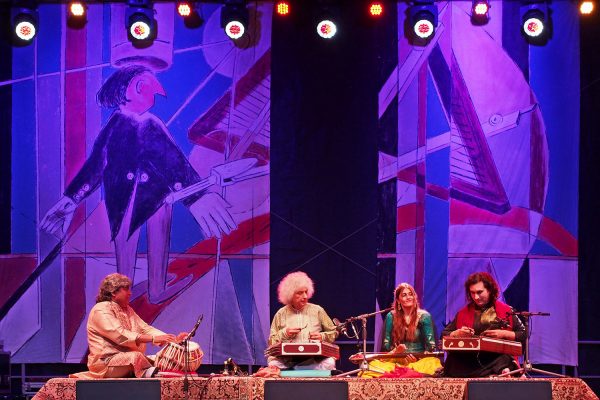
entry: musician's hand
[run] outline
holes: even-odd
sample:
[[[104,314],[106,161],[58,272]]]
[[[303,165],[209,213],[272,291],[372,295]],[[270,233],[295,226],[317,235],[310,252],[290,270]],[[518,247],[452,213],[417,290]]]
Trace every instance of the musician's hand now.
[[[292,338],[296,336],[300,333],[301,329],[302,328],[286,328],[286,336],[290,338]]]
[[[474,329],[469,327],[464,326],[456,330],[451,333],[451,336],[457,337],[469,336],[473,336],[474,334]]]
[[[309,338],[310,340],[321,341],[322,339],[321,333],[316,331],[314,332],[310,332],[309,334]]]
[[[483,332],[482,333],[483,336],[488,337],[500,339],[510,340],[514,340],[515,336],[514,332],[505,330],[497,329],[490,329]]]
[[[189,333],[187,332],[181,332],[177,335],[176,340],[177,342],[181,342],[182,341],[187,337]]]
[[[174,342],[176,341],[176,337],[174,335],[170,334],[166,334],[164,335],[157,335],[153,337],[153,344],[161,346],[167,343]]]
[[[406,345],[402,344],[399,344],[390,351],[390,353],[402,353],[406,351]]]
[[[232,206],[217,193],[207,193],[191,205],[189,209],[201,228],[203,235],[207,238],[212,237],[221,238],[223,234],[227,235],[238,226],[227,209]]]
[[[417,358],[412,354],[407,354],[406,359],[409,363],[412,363],[417,361]]]

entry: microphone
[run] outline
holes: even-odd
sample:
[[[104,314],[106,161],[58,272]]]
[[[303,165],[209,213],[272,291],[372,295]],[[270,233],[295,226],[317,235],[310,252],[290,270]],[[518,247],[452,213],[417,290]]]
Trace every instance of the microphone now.
[[[346,323],[341,323],[338,318],[333,318],[333,322],[335,326],[336,331],[337,331],[347,336],[347,328]]]
[[[506,314],[510,315],[514,315],[526,317],[535,316],[550,316],[550,313],[546,312],[541,312],[517,311],[511,311]]]
[[[188,334],[184,340],[185,341],[183,342],[188,341],[193,337],[195,336],[196,332],[200,325],[203,320],[203,314],[201,314],[198,319],[193,328]]]

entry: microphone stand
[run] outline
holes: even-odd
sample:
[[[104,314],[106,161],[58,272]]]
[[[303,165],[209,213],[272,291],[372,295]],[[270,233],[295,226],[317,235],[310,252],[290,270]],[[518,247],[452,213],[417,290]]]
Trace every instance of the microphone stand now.
[[[560,378],[564,378],[567,376],[560,374],[536,368],[532,364],[529,358],[529,349],[530,327],[530,318],[533,316],[550,316],[550,313],[542,312],[530,312],[524,311],[522,312],[513,312],[509,314],[517,316],[522,316],[525,327],[526,338],[525,339],[525,347],[523,365],[521,368],[499,375],[498,377],[503,377],[521,374],[527,375],[529,372],[534,372]]]
[[[346,320],[344,324],[348,324],[349,323],[354,331],[356,337],[358,338],[358,333],[353,323],[355,321],[360,320],[362,324],[362,328],[361,332],[362,336],[362,356],[363,358],[360,364],[358,369],[346,372],[336,376],[338,378],[349,376],[357,373],[360,377],[364,372],[372,370],[374,371],[376,370],[369,365],[367,358],[367,318],[380,314],[391,311],[392,309],[390,306],[390,308],[371,313],[363,314],[355,317],[351,317]],[[375,371],[377,372],[386,372],[384,371]]]
[[[186,399],[189,399],[189,375],[190,371],[189,346],[190,339],[194,337],[198,328],[203,320],[203,314],[201,314],[195,324],[193,328],[184,339],[182,343],[184,348],[184,373],[183,390]]]

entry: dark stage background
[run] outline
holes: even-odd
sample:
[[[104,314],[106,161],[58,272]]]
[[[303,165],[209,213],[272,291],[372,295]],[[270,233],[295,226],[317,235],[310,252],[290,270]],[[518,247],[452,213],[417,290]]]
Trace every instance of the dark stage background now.
[[[591,19],[582,19],[580,27],[581,75],[581,97],[580,174],[579,252],[580,256],[579,283],[579,374],[583,376],[595,376],[586,380],[596,394],[600,394],[600,367],[597,361],[600,357],[600,313],[598,309],[600,302],[600,291],[597,287],[600,283],[600,252],[598,248],[600,241],[598,202],[600,195],[600,175],[598,171],[600,167],[600,101],[600,54],[597,50],[600,40],[600,13],[596,13]]]
[[[272,145],[275,150],[272,155],[271,186],[274,194],[271,205],[272,240],[271,245],[271,314],[279,308],[276,290],[280,279],[290,271],[301,270],[309,274],[316,283],[316,293],[312,301],[325,306],[330,316],[342,319],[355,315],[374,311],[378,275],[375,268],[378,218],[377,179],[377,96],[382,78],[391,72],[395,60],[381,62],[383,54],[394,54],[395,14],[391,7],[382,26],[389,26],[388,30],[372,29],[373,21],[366,20],[363,7],[345,5],[334,10],[341,20],[339,37],[332,41],[321,40],[312,30],[299,28],[309,26],[315,17],[315,7],[298,7],[291,20],[274,18],[272,45]],[[342,345],[346,353],[355,350],[355,344]]]

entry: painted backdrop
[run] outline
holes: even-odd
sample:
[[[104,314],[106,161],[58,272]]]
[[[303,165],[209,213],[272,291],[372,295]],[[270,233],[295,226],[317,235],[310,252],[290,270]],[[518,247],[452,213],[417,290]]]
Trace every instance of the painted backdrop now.
[[[87,350],[85,323],[103,275],[117,271],[133,279],[132,304],[143,319],[168,332],[189,331],[201,314],[204,318],[195,339],[205,351],[204,363],[220,363],[231,355],[240,363],[261,364],[268,333],[270,100],[270,54],[271,4],[250,2],[250,25],[246,36],[236,43],[226,37],[220,26],[220,4],[202,5],[199,11],[205,23],[197,29],[188,28],[175,11],[174,3],[155,3],[158,36],[150,47],[136,48],[126,38],[124,4],[89,4],[88,24],[81,30],[66,28],[65,5],[40,5],[40,33],[31,46],[13,48],[13,79],[0,84],[13,86],[11,255],[0,259],[2,283],[0,337],[16,362],[82,362]]]
[[[125,38],[123,5],[92,5],[85,30],[65,29],[63,6],[40,6],[43,33],[31,47],[13,48],[13,78],[0,84],[13,87],[11,254],[0,258],[1,294],[0,337],[17,362],[80,362],[86,351],[84,323],[102,276],[117,270],[134,277],[134,305],[143,317],[164,330],[188,330],[201,313],[205,317],[196,339],[206,352],[205,363],[220,363],[229,355],[242,363],[261,363],[269,324],[269,144],[271,3],[251,3],[250,31],[247,40],[234,44],[221,33],[217,4],[201,7],[206,23],[197,30],[187,29],[168,3],[156,5],[160,34],[152,47],[134,50]],[[489,24],[475,27],[469,20],[470,1],[439,1],[440,24],[433,40],[425,47],[410,45],[404,32],[407,2],[397,2],[397,48],[384,59],[398,61],[379,89],[379,157],[380,235],[376,271],[378,275],[377,308],[390,306],[393,287],[404,280],[413,283],[440,330],[465,302],[462,284],[467,274],[479,269],[491,272],[502,286],[504,299],[519,310],[551,312],[551,317],[533,320],[532,361],[577,365],[577,236],[579,100],[578,15],[574,2],[552,2],[554,34],[546,46],[529,46],[519,34],[519,2],[493,0]],[[116,124],[140,137],[114,134]],[[120,107],[119,92],[135,100]],[[117,161],[109,172],[103,169],[108,156]]]
[[[410,46],[403,31],[407,4],[398,2],[398,64],[381,87],[379,95],[380,138],[379,159],[380,202],[385,205],[382,215],[381,243],[379,250],[378,273],[389,277],[380,292],[377,305],[383,309],[391,303],[393,284],[405,281],[413,283],[422,300],[422,305],[431,312],[439,332],[466,302],[463,284],[468,274],[477,271],[488,271],[498,280],[503,292],[502,298],[518,310],[549,312],[551,317],[537,317],[532,321],[531,358],[532,362],[577,365],[577,297],[578,255],[577,251],[579,99],[578,11],[576,3],[552,1],[553,36],[545,46],[529,46],[519,32],[519,2],[491,1],[490,22],[477,27],[470,22],[470,1],[436,1],[441,21],[434,37],[425,47]]]

